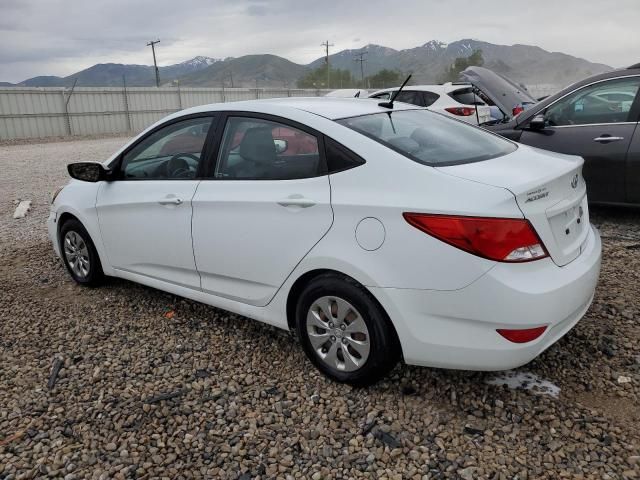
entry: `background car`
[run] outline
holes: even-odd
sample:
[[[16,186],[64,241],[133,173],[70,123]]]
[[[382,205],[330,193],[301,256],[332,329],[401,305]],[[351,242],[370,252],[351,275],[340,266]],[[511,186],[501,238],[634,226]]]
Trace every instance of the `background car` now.
[[[476,125],[488,122],[492,119],[491,110],[478,95],[474,95],[472,86],[468,84],[445,83],[441,85],[414,85],[406,86],[397,97],[396,101],[412,104],[430,109]],[[399,87],[376,91],[368,97],[387,101]]]
[[[408,364],[461,369],[498,370],[523,365],[550,346],[578,322],[591,303],[599,273],[601,240],[590,224],[580,158],[545,152],[517,144],[487,131],[402,102],[391,108],[369,99],[288,98],[201,106],[175,113],[147,129],[102,164],[82,162],[67,166],[73,180],[54,197],[48,222],[49,237],[72,278],[81,285],[97,285],[104,275],[121,277],[296,332],[309,359],[319,370],[335,380],[364,386],[382,377],[401,358]]]
[[[524,144],[556,152],[582,156],[585,161],[583,174],[587,183],[589,201],[593,203],[621,205],[640,205],[640,130],[637,125],[640,118],[640,64],[632,67],[593,76],[572,85],[536,104],[508,122],[484,126],[489,130]]]

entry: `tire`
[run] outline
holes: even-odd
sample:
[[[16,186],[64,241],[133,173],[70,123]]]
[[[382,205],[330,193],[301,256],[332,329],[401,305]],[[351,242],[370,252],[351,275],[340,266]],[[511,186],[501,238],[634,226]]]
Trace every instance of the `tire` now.
[[[93,287],[100,285],[104,278],[100,260],[97,252],[89,234],[80,222],[75,219],[68,219],[60,228],[59,234],[60,250],[62,259],[65,266],[70,275],[76,283],[84,286]]]
[[[350,278],[336,274],[323,274],[310,281],[299,296],[296,307],[296,326],[299,339],[307,356],[317,369],[333,380],[355,386],[365,386],[373,384],[385,376],[396,364],[400,358],[400,348],[397,336],[385,312],[368,291]]]

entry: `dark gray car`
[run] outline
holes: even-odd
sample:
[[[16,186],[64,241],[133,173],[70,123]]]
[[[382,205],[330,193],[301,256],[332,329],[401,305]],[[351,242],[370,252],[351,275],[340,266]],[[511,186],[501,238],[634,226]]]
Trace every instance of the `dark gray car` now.
[[[490,125],[482,125],[487,129],[518,142],[552,151],[581,156],[585,159],[583,174],[587,184],[589,201],[593,203],[640,206],[640,131],[638,124],[640,117],[640,64],[628,68],[597,75],[576,83],[530,107],[512,119]]]

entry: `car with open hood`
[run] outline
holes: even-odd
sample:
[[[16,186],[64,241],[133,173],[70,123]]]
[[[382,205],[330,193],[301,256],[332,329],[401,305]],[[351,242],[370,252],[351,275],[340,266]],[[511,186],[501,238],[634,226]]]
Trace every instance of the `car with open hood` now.
[[[612,71],[586,78],[531,106],[513,118],[482,126],[496,133],[526,145],[556,152],[580,156],[585,160],[583,172],[590,202],[602,204],[640,206],[640,129],[638,125],[640,118],[640,63],[629,68]]]

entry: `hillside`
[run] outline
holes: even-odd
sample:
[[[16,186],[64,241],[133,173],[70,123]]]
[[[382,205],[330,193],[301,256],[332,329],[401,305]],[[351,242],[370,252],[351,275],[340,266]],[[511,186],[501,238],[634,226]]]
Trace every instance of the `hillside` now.
[[[522,45],[500,45],[469,39],[464,39],[448,44],[433,40],[417,47],[401,50],[370,44],[360,49],[340,51],[330,56],[331,67],[350,71],[354,78],[359,79],[361,75],[360,64],[354,60],[358,53],[365,52],[364,76],[372,75],[383,69],[390,69],[413,74],[412,83],[434,83],[439,81],[445,69],[453,63],[457,57],[467,56],[477,49],[482,49],[485,66],[524,84],[550,84],[560,87],[596,73],[612,70],[608,65],[599,64],[558,52],[548,52],[536,46]],[[217,87],[225,86],[246,87],[264,87],[295,87],[297,81],[310,70],[324,64],[324,57],[320,58],[308,65],[300,65],[278,56],[269,54],[257,54],[221,60],[200,56],[175,65],[160,67],[161,84],[165,85],[177,80],[182,86]],[[145,86],[156,85],[153,66],[108,63],[95,65],[66,77],[46,76],[35,77],[21,82],[19,86],[71,86],[77,77],[79,86],[121,86],[124,74],[128,86]]]
[[[77,77],[77,86],[122,86],[124,74],[128,86],[148,86],[155,85],[155,74],[153,66],[143,65],[130,65],[111,63],[98,64],[66,77],[46,76],[35,77],[21,82],[18,86],[36,86],[40,87],[51,86],[71,86]],[[219,61],[212,58],[199,56],[192,59],[174,65],[159,67],[160,78],[162,84],[170,83],[178,77],[205,69]]]
[[[330,56],[332,67],[349,70],[356,78],[360,78],[360,66],[354,59],[357,53],[366,52],[365,75],[371,75],[384,68],[401,71],[405,73],[413,73],[412,83],[433,83],[439,80],[445,68],[452,64],[456,58],[470,55],[475,49],[481,49],[485,60],[485,66],[508,76],[518,82],[526,84],[551,84],[562,86],[594,74],[612,70],[609,66],[590,62],[586,60],[562,53],[546,51],[537,46],[521,45],[500,45],[469,39],[465,39],[448,44],[433,40],[418,47],[402,50],[395,50],[377,45],[368,45],[358,50],[345,50]],[[310,64],[313,69],[323,64],[325,58],[320,58]]]
[[[261,55],[249,55],[241,57],[225,59],[212,65],[207,68],[178,78],[181,86],[220,87],[224,84],[227,87],[252,87],[295,87],[295,81],[307,72],[307,67],[292,62],[276,55],[265,54]]]

